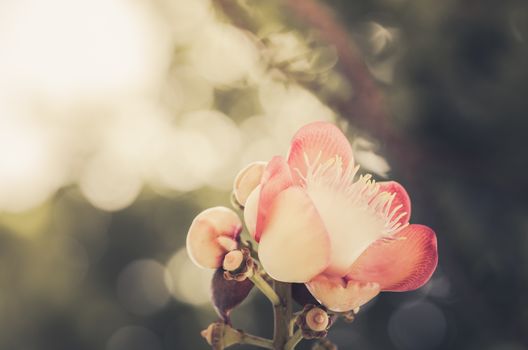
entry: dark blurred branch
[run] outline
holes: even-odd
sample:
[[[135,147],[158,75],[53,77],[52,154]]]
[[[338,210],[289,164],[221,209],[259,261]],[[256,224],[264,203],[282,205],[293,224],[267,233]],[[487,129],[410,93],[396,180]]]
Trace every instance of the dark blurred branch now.
[[[297,18],[305,23],[311,28],[318,30],[323,40],[335,47],[339,58],[338,65],[343,74],[353,85],[356,94],[351,100],[347,101],[347,112],[344,116],[350,116],[368,130],[375,130],[379,136],[385,136],[388,132],[387,113],[382,95],[371,76],[358,48],[348,33],[329,7],[316,0],[283,0]]]
[[[355,94],[353,98],[346,100],[335,99],[328,101],[329,105],[338,111],[343,118],[347,119],[379,140],[385,145],[385,150],[391,158],[396,159],[402,174],[406,179],[417,181],[415,168],[426,158],[422,150],[415,147],[404,138],[392,124],[390,112],[387,108],[384,98],[380,90],[369,71],[357,46],[345,27],[328,6],[316,0],[283,0],[291,11],[298,19],[319,32],[322,39],[336,48],[339,57],[338,68],[354,88]]]
[[[416,167],[424,157],[420,152],[403,138],[391,124],[390,115],[386,107],[382,93],[377,86],[366,65],[359,50],[345,28],[336,17],[329,7],[315,0],[282,0],[283,4],[289,9],[296,18],[307,26],[318,31],[322,39],[336,48],[338,55],[338,67],[344,76],[354,88],[355,96],[346,100],[331,97],[327,102],[329,106],[336,110],[342,117],[352,122],[356,126],[370,134],[384,144],[391,157],[396,159],[403,176],[410,180],[414,177]],[[258,28],[258,24],[236,1],[224,0],[215,0],[215,4],[219,9],[232,23],[240,28],[254,33]],[[310,90],[314,88],[309,81],[297,81],[297,83],[304,86]]]

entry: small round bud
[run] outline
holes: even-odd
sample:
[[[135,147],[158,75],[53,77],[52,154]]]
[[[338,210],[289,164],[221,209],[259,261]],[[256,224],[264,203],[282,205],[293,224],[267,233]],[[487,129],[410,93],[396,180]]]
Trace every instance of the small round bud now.
[[[224,270],[229,271],[234,271],[238,269],[241,265],[244,259],[244,254],[239,250],[233,250],[226,254],[224,258],[223,265]]]
[[[307,312],[305,317],[307,326],[312,330],[318,332],[326,330],[329,324],[329,318],[327,313],[320,308],[316,307]]]
[[[222,350],[232,345],[237,344],[241,341],[242,337],[242,333],[239,331],[224,323],[220,322],[216,322],[209,325],[207,329],[203,330],[201,333],[202,337],[205,338],[209,345],[210,345],[216,350]]]
[[[239,282],[243,281],[254,275],[255,269],[254,261],[251,256],[249,249],[245,248],[240,249],[242,250],[234,250],[226,254],[223,261],[224,277],[227,280],[235,280]]]
[[[322,338],[326,337],[329,328],[332,324],[334,322],[334,318],[330,318],[327,312],[324,308],[309,304],[306,304],[302,312],[297,319],[296,323],[302,331],[303,337],[306,339]]]
[[[213,339],[213,332],[215,328],[216,323],[211,323],[207,328],[207,329],[201,331],[201,336],[206,340],[209,345],[212,345]]]

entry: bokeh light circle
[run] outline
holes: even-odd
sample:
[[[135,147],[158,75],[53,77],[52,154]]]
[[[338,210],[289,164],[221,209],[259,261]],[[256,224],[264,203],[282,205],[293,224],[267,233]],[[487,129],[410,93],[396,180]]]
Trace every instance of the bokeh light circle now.
[[[106,350],[162,350],[163,348],[159,337],[151,331],[146,328],[138,326],[126,326],[116,331],[107,342]]]
[[[390,338],[397,348],[403,350],[428,350],[437,349],[442,343],[446,334],[447,322],[444,313],[435,304],[425,301],[410,303],[399,308],[390,318],[388,328]]]
[[[167,264],[165,278],[165,282],[173,297],[179,301],[198,306],[207,304],[210,299],[210,285],[212,276],[214,271],[209,269],[201,269],[195,266],[188,256],[185,248],[183,248],[171,257]]]
[[[120,273],[117,283],[117,293],[120,300],[126,309],[131,312],[140,315],[148,315],[160,310],[166,305],[170,298],[170,295],[164,283],[165,269],[161,264],[153,260],[146,259],[144,260],[138,260],[131,263]]]

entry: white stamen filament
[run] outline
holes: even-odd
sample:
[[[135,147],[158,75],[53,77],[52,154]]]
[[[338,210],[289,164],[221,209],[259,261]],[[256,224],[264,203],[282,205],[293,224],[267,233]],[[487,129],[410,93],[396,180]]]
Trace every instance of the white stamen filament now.
[[[321,155],[320,151],[316,158],[311,162],[305,152],[304,157],[306,168],[306,173],[304,176],[299,169],[294,169],[299,175],[307,189],[323,187],[332,188],[336,192],[344,194],[350,203],[359,209],[365,210],[366,214],[372,214],[383,221],[383,232],[380,234],[385,238],[389,238],[408,225],[400,225],[399,220],[407,214],[402,209],[402,205],[397,206],[391,210],[392,203],[396,195],[395,193],[384,192],[380,191],[380,185],[373,180],[371,174],[366,174],[357,176],[360,166],[355,166],[349,165],[344,169],[342,160],[338,155],[330,159],[323,163],[319,162]]]

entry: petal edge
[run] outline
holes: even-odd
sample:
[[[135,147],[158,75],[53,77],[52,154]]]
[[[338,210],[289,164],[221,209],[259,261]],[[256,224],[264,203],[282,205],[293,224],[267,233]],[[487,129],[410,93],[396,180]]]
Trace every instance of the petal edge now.
[[[299,185],[302,183],[302,179],[295,169],[297,169],[301,174],[306,175],[307,166],[305,160],[305,155],[311,163],[315,163],[317,158],[319,163],[323,163],[336,156],[340,157],[343,163],[343,167],[346,168],[354,163],[352,149],[348,140],[341,130],[332,123],[319,121],[308,124],[299,129],[295,135],[293,136],[288,157],[288,163],[292,169],[292,173],[295,183]]]
[[[347,278],[362,281],[373,281],[379,283],[382,291],[407,291],[419,288],[428,281],[436,268],[438,260],[437,241],[434,231],[426,226],[413,224],[403,229],[395,235],[394,240],[386,241],[380,240],[372,244],[356,261],[352,266]]]
[[[380,192],[386,192],[395,194],[395,198],[393,200],[389,211],[392,212],[397,206],[401,205],[401,209],[399,209],[397,214],[402,212],[406,212],[398,221],[402,226],[408,223],[410,219],[411,215],[411,201],[409,196],[406,190],[402,185],[395,181],[384,181],[382,182],[377,182],[380,186]]]
[[[269,213],[276,197],[284,190],[293,185],[292,175],[291,174],[290,169],[283,157],[275,156],[267,165],[262,176],[260,184],[260,192],[258,206],[258,212],[256,220],[256,227],[254,235],[255,241],[260,242],[261,235],[267,224]]]
[[[235,197],[237,201],[240,205],[244,206],[249,196],[254,189],[259,185],[265,168],[267,163],[262,161],[256,161],[249,164],[241,170],[237,175],[234,182],[233,187],[233,192]]]

